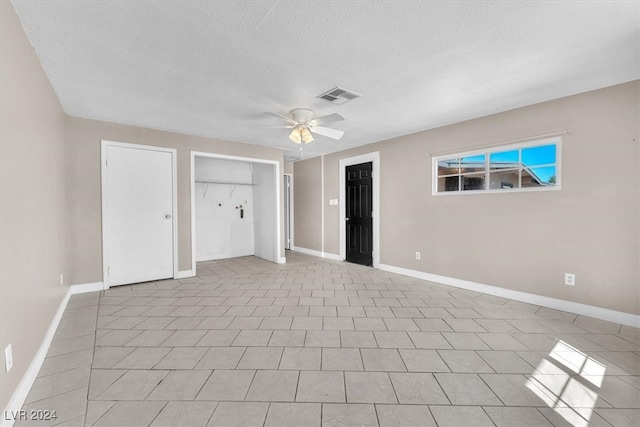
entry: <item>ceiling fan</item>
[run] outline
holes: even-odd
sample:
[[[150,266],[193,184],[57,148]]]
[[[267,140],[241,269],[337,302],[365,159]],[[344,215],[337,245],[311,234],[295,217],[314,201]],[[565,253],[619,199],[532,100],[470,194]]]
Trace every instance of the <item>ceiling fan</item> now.
[[[308,109],[298,108],[290,111],[291,117],[287,117],[276,113],[265,113],[284,119],[290,124],[286,126],[277,126],[272,128],[291,128],[292,130],[289,137],[292,142],[299,144],[308,143],[314,140],[312,133],[338,140],[344,135],[344,131],[329,128],[319,125],[323,124],[345,120],[342,116],[336,113],[320,117],[313,119],[313,111]]]

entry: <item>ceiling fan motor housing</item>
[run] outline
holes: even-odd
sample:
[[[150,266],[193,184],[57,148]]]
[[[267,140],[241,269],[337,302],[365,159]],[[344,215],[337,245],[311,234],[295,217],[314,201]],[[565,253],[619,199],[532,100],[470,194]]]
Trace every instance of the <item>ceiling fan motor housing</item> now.
[[[310,121],[312,119],[313,115],[313,111],[308,109],[298,108],[299,109],[294,109],[290,111],[290,112],[292,116],[293,120],[299,123],[306,123]]]

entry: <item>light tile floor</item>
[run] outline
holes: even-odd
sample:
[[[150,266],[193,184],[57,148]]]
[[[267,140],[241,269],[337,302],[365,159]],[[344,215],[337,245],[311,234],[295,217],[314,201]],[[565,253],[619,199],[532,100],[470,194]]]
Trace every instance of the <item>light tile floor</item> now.
[[[584,426],[637,426],[640,419],[640,334],[637,329],[345,263],[327,261],[291,252],[284,266],[249,257],[198,264],[198,277],[140,284],[72,297],[37,379],[25,403],[24,410],[56,410],[57,419],[33,425],[98,426],[342,426],[355,425],[412,426]]]

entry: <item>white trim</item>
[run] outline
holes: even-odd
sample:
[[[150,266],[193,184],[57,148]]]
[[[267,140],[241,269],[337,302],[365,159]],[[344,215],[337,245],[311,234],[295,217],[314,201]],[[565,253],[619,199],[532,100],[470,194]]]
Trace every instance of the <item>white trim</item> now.
[[[305,254],[322,258],[339,261],[343,261],[340,255],[315,250],[301,247],[296,247],[292,246],[291,250]]]
[[[286,257],[279,257],[278,260],[278,264],[286,264]]]
[[[380,262],[380,155],[378,151],[339,160],[339,191],[340,233],[339,260],[346,260],[346,236],[345,213],[346,202],[345,189],[345,170],[346,166],[369,162],[372,162],[372,166],[373,178],[372,182],[373,200],[373,267],[378,269]]]
[[[326,252],[323,252],[322,255],[323,258],[336,261],[340,261],[342,262],[343,260],[340,255]]]
[[[5,419],[7,414],[14,413],[22,409],[24,403],[33,385],[42,366],[54,336],[72,293],[70,287],[64,296],[36,354],[13,394],[3,414],[1,427],[8,427],[14,425],[15,419],[9,420]]]
[[[483,293],[522,302],[581,315],[638,328],[640,327],[640,315],[637,315],[569,301],[488,285],[470,281],[413,270],[384,264],[380,264],[379,269],[382,270],[415,278]]]
[[[191,201],[190,208],[190,218],[191,240],[191,257],[192,271],[194,275],[197,275],[196,264],[196,253],[195,224],[196,220],[195,207],[195,155],[193,151],[190,154],[190,197]]]
[[[293,193],[294,189],[293,174],[284,173],[283,176],[290,176],[289,183],[289,218],[290,222],[289,227],[289,234],[290,241],[289,244],[290,251],[294,244],[294,226],[293,228],[294,220],[294,204],[293,202],[294,198]]]
[[[300,247],[295,246],[291,245],[291,251],[299,252],[305,254],[318,257],[323,257],[323,255],[322,251],[319,251],[311,249]]]
[[[106,168],[107,150],[108,146],[143,150],[167,152],[171,154],[172,162],[172,216],[173,278],[176,278],[178,271],[178,238],[177,233],[178,223],[177,194],[177,149],[146,145],[118,142],[106,140],[101,140],[101,211],[102,233],[102,254],[103,278],[104,290],[110,287],[107,277],[107,262],[108,258],[107,247],[108,234],[106,230],[106,190],[105,192],[107,167]]]
[[[276,226],[275,241],[276,239],[275,257],[276,263],[280,263],[280,258],[284,251],[282,248],[282,233],[281,224],[282,219],[281,215],[282,193],[283,176],[280,171],[280,161],[273,161],[273,163],[269,162],[264,162],[268,164],[274,164],[274,174],[276,194]]]
[[[72,295],[98,291],[103,291],[103,282],[101,282],[73,285],[68,288],[58,308],[44,337],[39,349],[12,396],[4,412],[0,425],[3,427],[10,427],[15,423],[16,419],[6,420],[7,414],[16,413],[21,410],[42,366],[68,303]]]
[[[280,160],[271,160],[256,158],[235,156],[195,151],[190,151],[190,173],[191,207],[191,247],[192,269],[194,275],[196,275],[196,232],[195,209],[195,157],[205,157],[247,162],[269,164],[274,165],[274,173],[276,196],[276,236],[275,243],[276,247],[275,258],[277,263],[280,263],[282,238],[281,233],[281,188],[283,184],[283,179],[280,173]]]
[[[195,274],[194,270],[185,270],[181,271],[178,271],[178,272],[175,278],[177,279],[181,279],[193,277],[195,276]]]
[[[104,282],[95,282],[93,283],[82,284],[74,285],[70,286],[70,291],[71,295],[79,294],[104,290]]]
[[[558,191],[562,189],[557,186],[550,186],[548,187],[532,187],[524,188],[502,189],[476,190],[456,191],[438,192],[431,194],[438,197],[443,196],[470,195],[475,194],[477,195],[486,194],[497,194],[520,193],[542,192],[553,191]]]
[[[320,197],[321,213],[321,253],[324,253],[325,239],[325,211],[324,200],[325,196],[324,175],[324,155],[321,155],[321,181],[320,179],[321,187]]]
[[[544,191],[557,191],[562,189],[562,179],[561,175],[562,163],[562,145],[563,139],[561,135],[541,139],[529,140],[517,143],[475,149],[470,151],[456,152],[449,153],[436,156],[432,156],[432,196],[446,196],[466,194],[495,194],[537,192]],[[456,158],[483,154],[487,155],[485,159],[485,175],[489,169],[489,155],[492,153],[513,150],[520,150],[538,146],[551,145],[556,144],[556,181],[555,185],[551,186],[505,189],[489,189],[460,191],[446,191],[438,192],[438,161],[442,159]],[[460,176],[460,174],[454,175],[452,176]]]

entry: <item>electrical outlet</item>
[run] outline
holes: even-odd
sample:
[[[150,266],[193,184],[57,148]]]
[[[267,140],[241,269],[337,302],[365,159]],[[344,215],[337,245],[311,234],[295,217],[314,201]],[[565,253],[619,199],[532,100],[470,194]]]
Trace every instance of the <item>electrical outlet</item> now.
[[[565,285],[571,286],[575,286],[576,282],[576,279],[575,274],[571,273],[565,273]]]
[[[8,373],[11,369],[13,365],[12,348],[11,344],[9,344],[5,349],[5,362],[6,372]]]
[[[420,252],[416,252],[415,254],[415,258],[416,260],[420,260],[421,259],[421,255]]]

